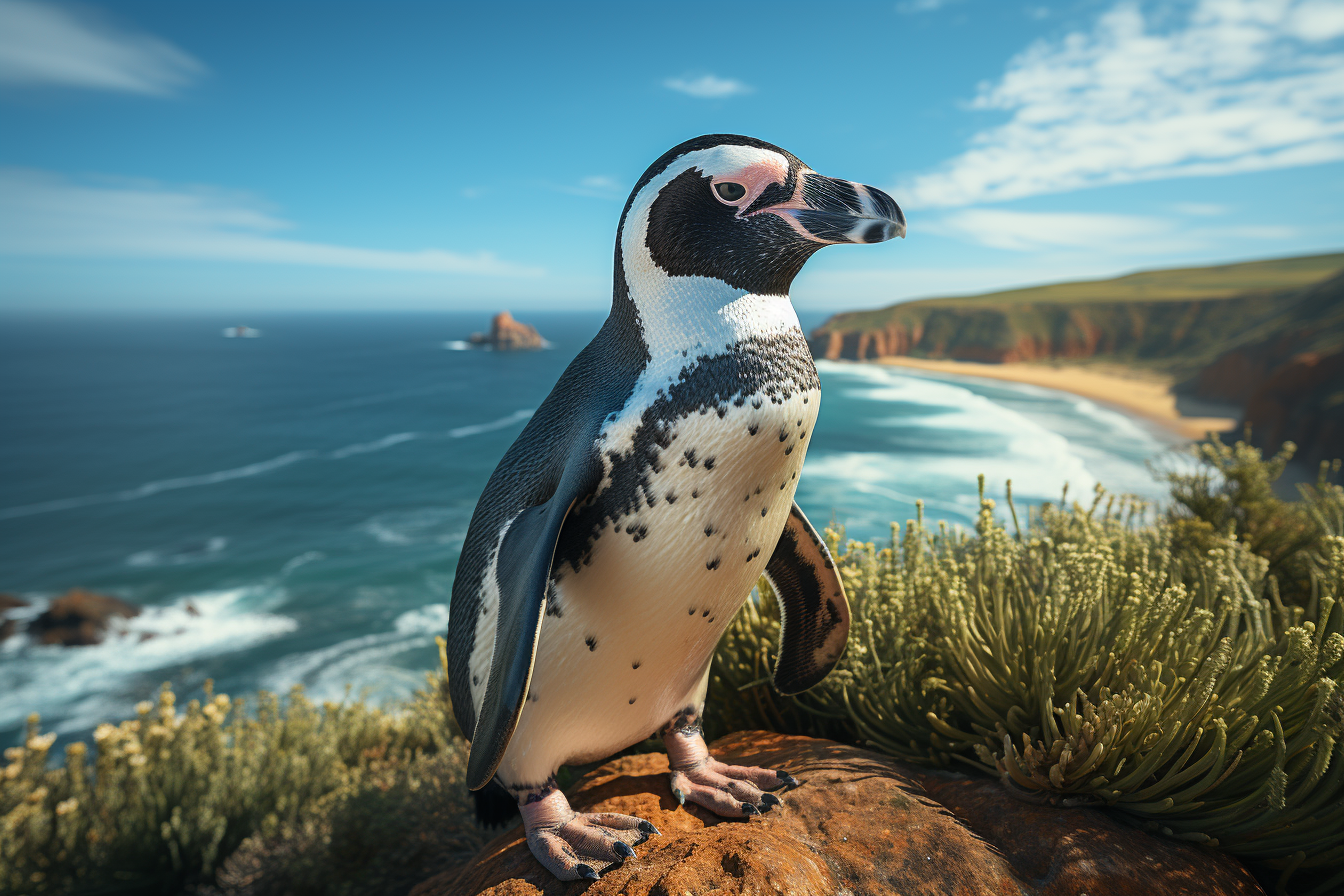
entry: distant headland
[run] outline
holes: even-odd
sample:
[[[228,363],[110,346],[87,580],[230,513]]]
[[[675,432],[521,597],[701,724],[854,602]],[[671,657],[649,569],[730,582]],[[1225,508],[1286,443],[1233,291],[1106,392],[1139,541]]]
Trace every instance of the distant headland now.
[[[1299,458],[1310,463],[1344,454],[1344,253],[1194,268],[1143,272],[1108,280],[1063,283],[959,298],[938,298],[902,303],[881,309],[836,314],[811,333],[810,343],[817,358],[863,360],[1038,384],[1113,403],[1193,437],[1250,423],[1256,444],[1276,447],[1287,439],[1299,444]]]

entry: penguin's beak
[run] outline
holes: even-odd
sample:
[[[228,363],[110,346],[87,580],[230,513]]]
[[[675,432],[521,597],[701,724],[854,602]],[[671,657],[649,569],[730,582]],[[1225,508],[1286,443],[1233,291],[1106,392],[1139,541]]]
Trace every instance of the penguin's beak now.
[[[794,195],[789,201],[760,209],[756,213],[772,213],[784,218],[797,233],[806,239],[825,244],[848,243],[875,243],[906,235],[906,222],[900,208],[885,192],[873,187],[823,176],[811,171],[800,172]]]

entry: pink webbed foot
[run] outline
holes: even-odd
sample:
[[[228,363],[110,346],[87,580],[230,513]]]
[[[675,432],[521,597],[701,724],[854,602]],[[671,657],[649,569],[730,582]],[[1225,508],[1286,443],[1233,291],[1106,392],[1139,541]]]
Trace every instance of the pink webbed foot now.
[[[754,767],[728,765],[711,756],[701,733],[698,713],[687,709],[663,730],[663,738],[669,757],[671,790],[680,804],[690,801],[724,817],[742,817],[760,814],[783,804],[771,791],[798,786],[799,781],[783,771]]]
[[[642,843],[651,835],[659,833],[652,823],[636,817],[613,813],[578,813],[572,810],[562,792],[556,789],[520,807],[523,816],[527,842],[535,858],[559,880],[598,879],[602,872],[635,856],[632,846]]]

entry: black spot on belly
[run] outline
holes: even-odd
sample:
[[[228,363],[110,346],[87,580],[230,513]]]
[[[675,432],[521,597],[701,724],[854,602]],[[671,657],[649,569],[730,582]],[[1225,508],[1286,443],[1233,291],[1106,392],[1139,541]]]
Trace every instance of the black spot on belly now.
[[[757,546],[746,558],[746,562],[750,562],[758,556],[762,550]]]
[[[748,434],[752,436],[756,435],[759,430],[759,423],[754,422],[747,427]]]
[[[707,537],[711,536],[715,530],[712,525],[707,525],[704,529],[704,535]]]
[[[763,404],[763,400],[759,397],[757,397],[752,399],[752,405],[754,409],[760,409]]]
[[[795,446],[790,445],[785,449],[784,454],[787,456],[791,454]]]
[[[711,456],[704,459],[704,467],[707,472],[713,469],[715,462],[715,457]]]
[[[778,438],[780,442],[784,442],[788,438],[788,434],[787,427],[782,425],[779,431]]]
[[[779,487],[780,491],[785,489],[787,485],[787,481],[781,483]]]
[[[633,697],[629,699],[628,703],[631,705],[635,703],[637,698]]]
[[[595,651],[597,644],[596,637],[590,635],[585,638],[585,643],[590,651]]]
[[[807,394],[802,397],[803,404],[807,404],[809,400]]]
[[[719,567],[721,562],[721,558],[715,557],[714,559],[706,563],[706,568],[709,570],[715,570]]]
[[[695,611],[693,607],[688,609],[688,615],[694,615]]]
[[[762,488],[762,487],[758,485],[753,493],[757,495],[761,494]]]
[[[702,617],[707,617],[710,615],[710,611],[707,609],[702,612]]]
[[[670,491],[665,494],[665,499],[669,505],[674,504],[677,498],[673,492]]]
[[[637,670],[641,665],[641,661],[637,660],[632,662],[632,669]]]
[[[684,458],[692,468],[696,467],[698,462],[695,450],[693,449],[688,449],[684,451]]]
[[[727,404],[720,404],[717,408],[717,413],[719,418],[721,419],[725,417],[727,412]]]
[[[474,674],[472,676],[472,681],[474,685],[479,685],[479,676]]]
[[[698,490],[693,490],[691,497],[694,499],[698,498]]]

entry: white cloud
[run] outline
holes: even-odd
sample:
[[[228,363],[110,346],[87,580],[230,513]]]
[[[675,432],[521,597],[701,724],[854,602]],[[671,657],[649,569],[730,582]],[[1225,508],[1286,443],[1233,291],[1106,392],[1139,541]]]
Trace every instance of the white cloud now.
[[[49,172],[0,168],[0,256],[101,257],[212,260],[344,268],[506,276],[536,275],[542,272],[502,262],[487,252],[467,255],[439,249],[400,251],[342,246],[285,239],[278,233],[292,227],[250,198],[209,189],[171,189],[151,184],[81,184]]]
[[[625,200],[629,188],[613,177],[602,175],[591,175],[581,178],[577,185],[549,183],[546,186],[559,192],[592,198],[615,200]]]
[[[1203,217],[1224,216],[1231,212],[1231,207],[1222,204],[1194,202],[1181,202],[1171,205],[1171,209],[1182,215]]]
[[[998,82],[982,85],[973,105],[976,109],[1009,112],[1009,121],[975,135],[968,150],[908,185],[903,198],[913,207],[961,206],[1103,185],[1184,176],[1210,176],[1344,160],[1344,49],[1332,42],[1344,34],[1344,10],[1333,0],[1203,0],[1190,12],[1173,20],[1146,14],[1138,5],[1125,1],[1104,14],[1092,30],[1038,42],[1013,59]]]
[[[988,247],[1020,251],[1038,251],[1044,249],[1069,248],[1089,249],[1099,246],[1147,240],[1170,229],[1170,225],[1161,218],[1113,214],[1025,212],[983,208],[972,208],[951,213],[927,222],[924,228],[931,232],[961,237]]]
[[[72,87],[164,96],[174,93],[200,76],[206,70],[200,62],[167,42],[151,36],[119,31],[87,14],[80,14],[51,5],[17,0],[0,0],[0,85]]]
[[[1099,213],[1053,212],[1030,212],[988,208],[973,208],[950,211],[921,222],[921,230],[993,248],[1022,252],[1082,252],[1119,258],[1134,255],[1160,257],[1174,253],[1213,250],[1233,239],[1260,241],[1286,240],[1297,234],[1292,228],[1276,225],[1236,222],[1229,224],[1216,223],[1195,228],[1177,219],[1149,216]],[[1186,214],[1212,216],[1225,214],[1226,208],[1205,204],[1186,204],[1182,209]]]
[[[896,4],[896,11],[903,14],[914,14],[935,11],[951,3],[957,2],[957,0],[902,0]]]
[[[706,74],[697,78],[685,77],[665,79],[664,87],[699,98],[722,98],[751,92],[753,88],[746,84],[737,80],[721,78],[711,74]]]

